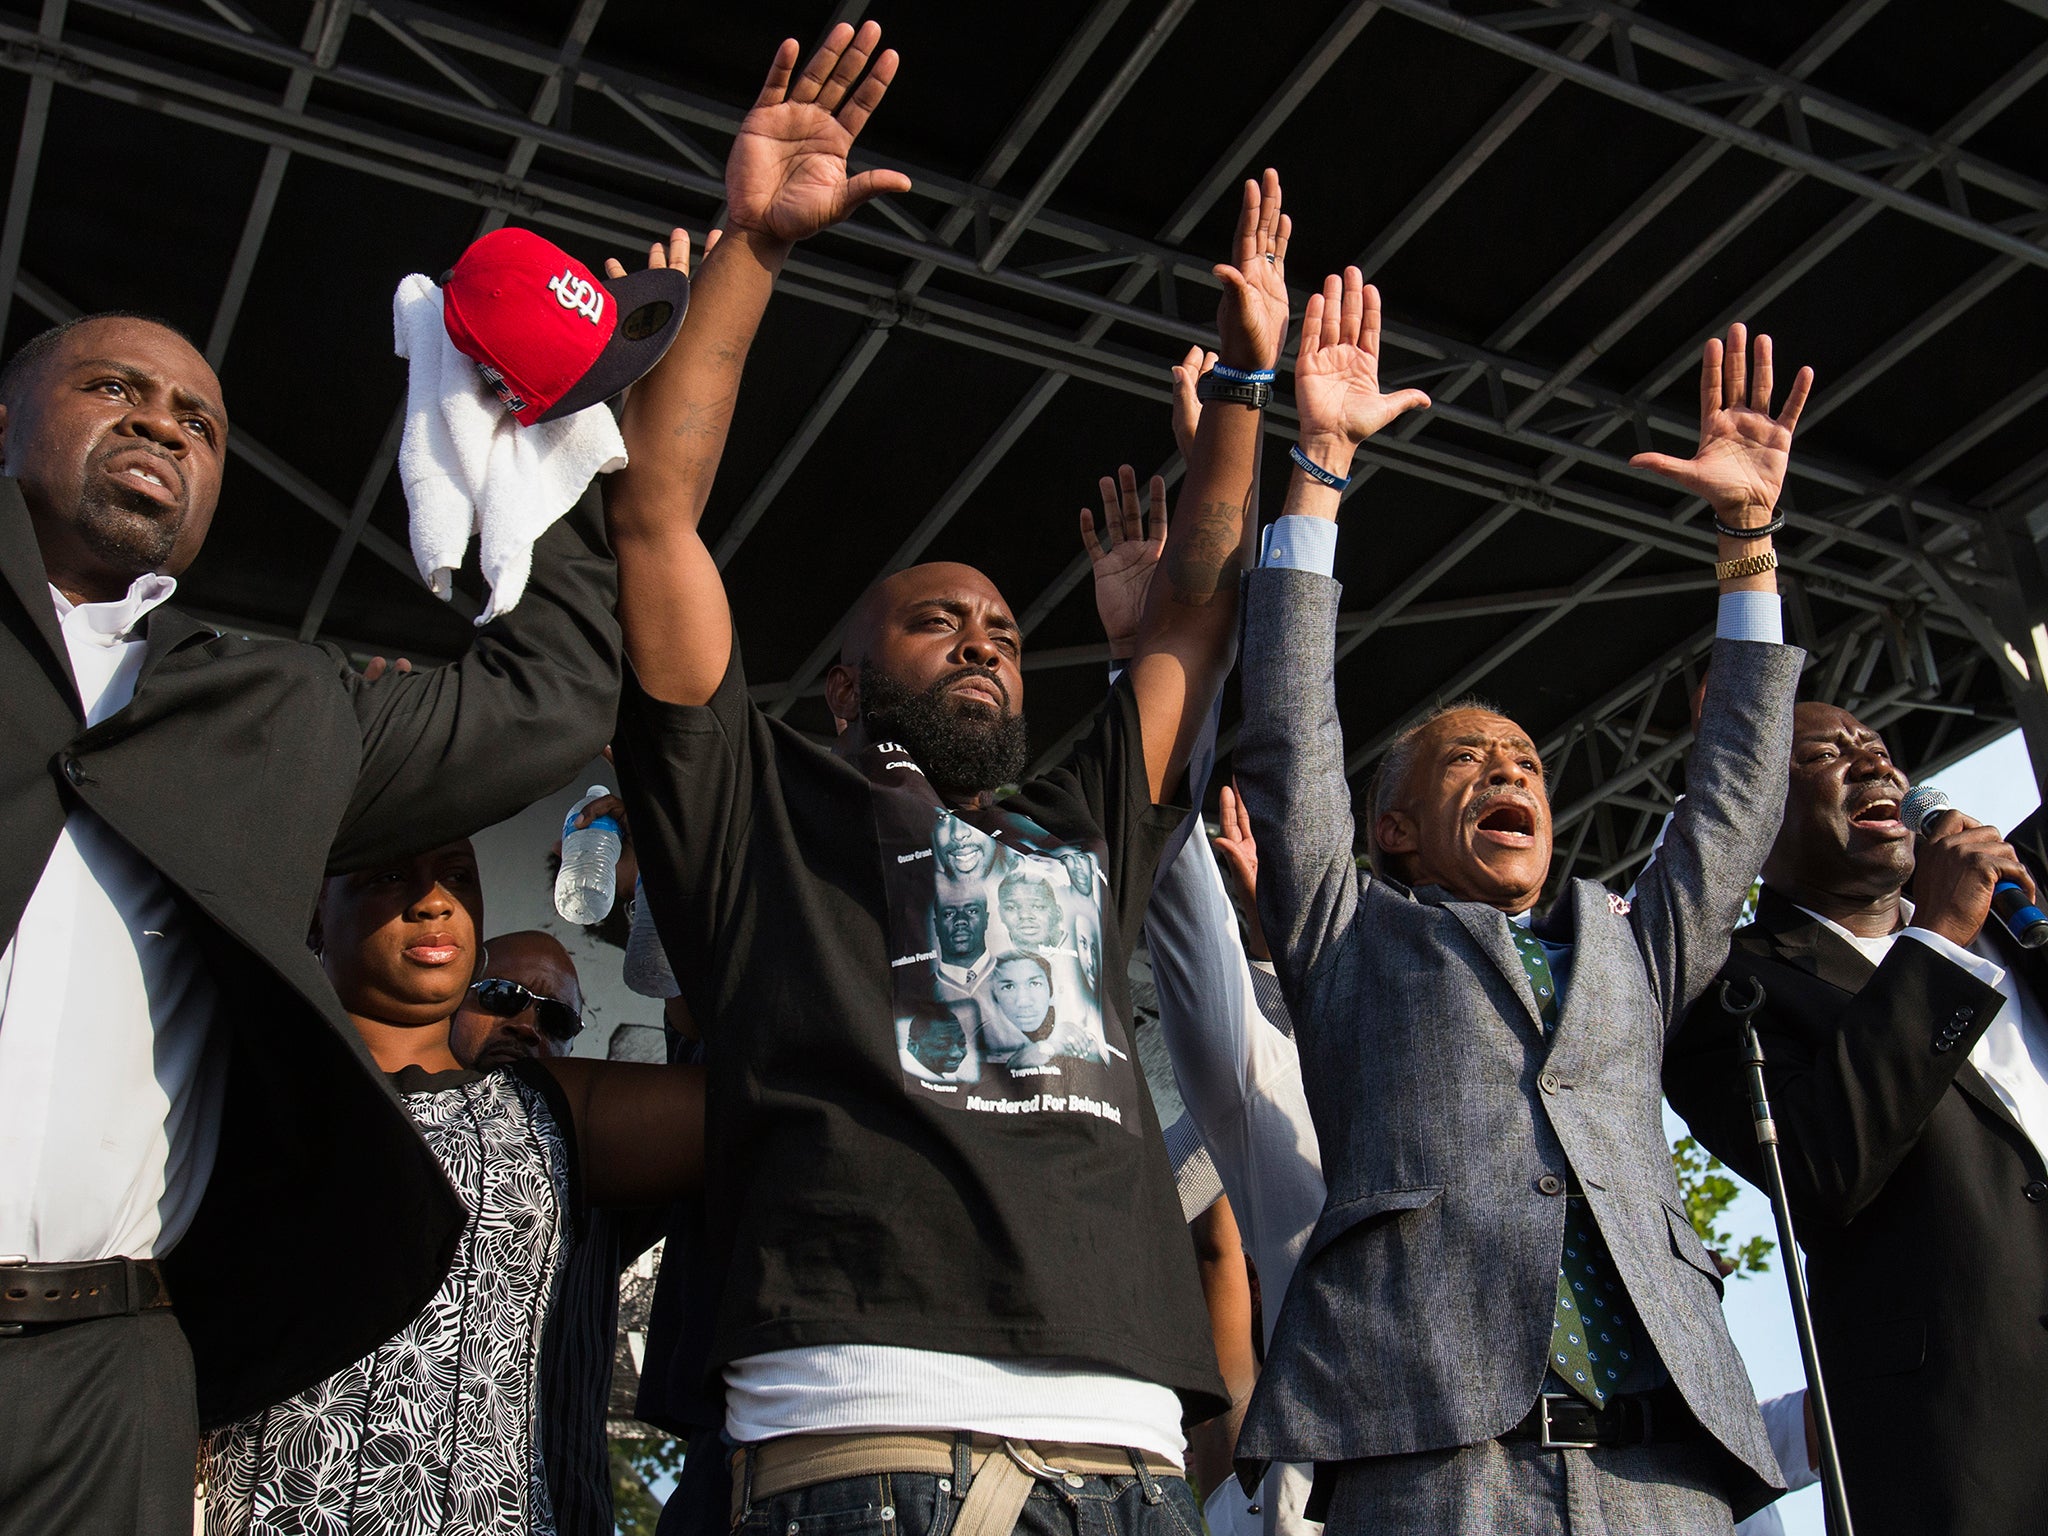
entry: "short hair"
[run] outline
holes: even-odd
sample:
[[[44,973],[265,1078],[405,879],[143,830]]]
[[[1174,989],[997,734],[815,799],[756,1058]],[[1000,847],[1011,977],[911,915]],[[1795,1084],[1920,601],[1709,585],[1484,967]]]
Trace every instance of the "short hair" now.
[[[1027,962],[1037,967],[1043,974],[1049,987],[1053,981],[1053,971],[1049,962],[1044,956],[1029,950],[1013,949],[997,957],[991,969],[991,977],[1004,966],[1016,962]]]
[[[1020,866],[1011,870],[998,884],[998,903],[1015,893],[1021,897],[1028,887],[1036,887],[1047,903],[1057,910],[1059,905],[1057,890],[1050,880],[1029,867]]]
[[[198,344],[181,327],[156,315],[134,310],[116,309],[81,315],[59,323],[33,336],[0,365],[0,402],[14,402],[16,391],[55,350],[68,335],[79,327],[99,321],[120,319],[141,321],[169,331],[199,352]]]
[[[1388,808],[1407,780],[1422,739],[1431,727],[1450,714],[1476,710],[1501,716],[1501,710],[1489,700],[1467,694],[1446,704],[1436,705],[1401,729],[1384,753],[1370,781],[1366,795],[1365,812],[1368,859],[1373,874],[1380,878],[1402,878],[1402,872],[1392,869],[1377,840],[1377,824],[1384,809]]]

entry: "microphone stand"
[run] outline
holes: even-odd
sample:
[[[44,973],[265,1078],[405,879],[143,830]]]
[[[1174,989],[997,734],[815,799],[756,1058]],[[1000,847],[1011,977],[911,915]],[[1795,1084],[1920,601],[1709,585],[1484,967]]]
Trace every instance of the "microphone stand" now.
[[[1763,1075],[1764,1054],[1752,1019],[1767,999],[1761,980],[1748,976],[1751,997],[1737,1001],[1731,980],[1720,981],[1719,998],[1722,1009],[1738,1019],[1742,1028],[1748,1092],[1769,1197],[1785,1262],[1786,1281],[1804,1368],[1819,1448],[1827,1524],[1832,1536],[1854,1536],[1809,1306],[1802,1259],[1794,1232],[1779,1153],[1778,1136]]]

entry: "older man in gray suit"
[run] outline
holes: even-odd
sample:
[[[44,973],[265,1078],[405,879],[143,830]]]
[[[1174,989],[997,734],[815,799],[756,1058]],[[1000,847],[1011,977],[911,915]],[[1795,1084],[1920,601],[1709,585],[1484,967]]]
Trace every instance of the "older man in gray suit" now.
[[[1463,705],[1435,713],[1398,738],[1368,797],[1372,874],[1360,875],[1333,686],[1335,512],[1353,448],[1405,405],[1377,389],[1378,300],[1353,271],[1310,301],[1296,379],[1303,433],[1287,508],[1248,587],[1239,784],[1264,843],[1258,905],[1296,1025],[1329,1198],[1304,1251],[1237,1449],[1242,1469],[1269,1459],[1318,1463],[1318,1500],[1333,1532],[1719,1536],[1782,1487],[1749,1380],[1722,1321],[1718,1271],[1685,1215],[1659,1121],[1659,1068],[1666,1038],[1724,961],[1745,894],[1772,841],[1784,798],[1791,707],[1803,654],[1781,644],[1769,539],[1793,426],[1812,379],[1803,369],[1773,419],[1769,338],[1757,337],[1753,369],[1740,325],[1704,349],[1701,447],[1694,459],[1638,458],[1710,502],[1720,529],[1721,624],[1684,800],[1631,908],[1596,882],[1573,881],[1549,913],[1535,917],[1552,850],[1542,763],[1524,731],[1487,707]]]

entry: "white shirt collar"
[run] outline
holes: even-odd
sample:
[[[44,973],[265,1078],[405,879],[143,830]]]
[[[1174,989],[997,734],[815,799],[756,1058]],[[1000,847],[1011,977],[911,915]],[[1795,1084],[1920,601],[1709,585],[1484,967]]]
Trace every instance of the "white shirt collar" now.
[[[52,584],[49,588],[55,613],[68,638],[111,648],[130,639],[133,631],[149,613],[172,597],[177,587],[176,579],[153,572],[138,576],[121,599],[75,605]]]
[[[1893,942],[1912,924],[1915,908],[1910,900],[1901,895],[1898,900],[1899,924],[1888,934],[1866,937],[1854,933],[1841,924],[1795,902],[1797,909],[1816,920],[1867,955],[1876,947],[1880,960]]]
[[[985,949],[980,958],[970,966],[963,967],[940,959],[937,963],[941,974],[958,985],[969,990],[974,989],[993,967],[994,955]]]

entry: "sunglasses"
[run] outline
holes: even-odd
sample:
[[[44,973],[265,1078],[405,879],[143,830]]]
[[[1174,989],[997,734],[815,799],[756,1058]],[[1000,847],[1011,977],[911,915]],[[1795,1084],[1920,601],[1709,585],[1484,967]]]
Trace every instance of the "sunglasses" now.
[[[539,1028],[555,1040],[572,1041],[584,1028],[580,1013],[562,1001],[537,994],[521,984],[506,978],[486,978],[471,984],[470,993],[480,1010],[497,1017],[512,1017],[532,1008]]]

